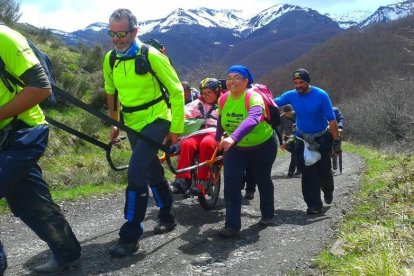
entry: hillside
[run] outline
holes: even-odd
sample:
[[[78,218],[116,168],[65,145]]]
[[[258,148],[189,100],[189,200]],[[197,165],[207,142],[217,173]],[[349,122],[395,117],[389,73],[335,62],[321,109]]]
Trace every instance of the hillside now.
[[[389,23],[380,23],[362,30],[351,30],[340,35],[315,48],[304,56],[279,69],[273,71],[263,77],[259,81],[270,85],[275,96],[285,91],[293,88],[291,77],[292,72],[298,68],[305,68],[309,70],[311,75],[311,83],[326,90],[331,97],[333,104],[340,107],[345,117],[346,127],[343,136],[357,143],[363,143],[389,150],[414,152],[414,134],[412,130],[414,125],[414,118],[412,108],[414,104],[414,96],[411,90],[414,84],[413,49],[413,36],[414,16],[409,17]]]
[[[314,47],[335,36],[342,31],[336,22],[312,10],[305,11],[301,10],[297,10],[284,14],[265,26],[253,33],[242,42],[237,45],[224,56],[224,62],[228,64],[238,63],[247,65],[254,73],[257,77],[261,76],[272,69],[282,66],[294,60],[307,52]]]
[[[359,96],[374,82],[391,75],[405,75],[412,74],[414,69],[410,62],[413,58],[406,49],[409,45],[406,40],[412,36],[411,31],[414,24],[414,16],[388,23],[380,23],[363,30],[350,30],[339,35],[318,46],[302,57],[279,69],[270,72],[262,77],[260,81],[268,84],[276,95],[285,90],[292,89],[291,74],[296,68],[306,68],[311,72],[312,83],[325,89],[329,92],[335,104],[340,104],[351,98]]]

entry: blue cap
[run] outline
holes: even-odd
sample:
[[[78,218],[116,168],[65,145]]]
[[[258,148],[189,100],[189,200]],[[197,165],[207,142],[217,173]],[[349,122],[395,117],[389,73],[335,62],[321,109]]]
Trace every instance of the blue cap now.
[[[229,67],[227,71],[227,74],[232,73],[236,73],[240,74],[243,78],[247,78],[248,80],[247,88],[248,87],[250,87],[254,80],[253,81],[253,77],[248,68],[242,65],[234,65],[230,67]]]

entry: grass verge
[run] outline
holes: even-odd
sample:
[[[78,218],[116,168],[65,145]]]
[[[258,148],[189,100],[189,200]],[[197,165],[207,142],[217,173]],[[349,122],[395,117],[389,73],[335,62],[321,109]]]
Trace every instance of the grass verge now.
[[[337,238],[340,242],[342,254],[332,254],[330,250],[326,250],[320,254],[316,261],[322,275],[414,275],[414,204],[414,160],[413,156],[388,154],[364,147],[347,144],[344,150],[360,155],[365,159],[366,167],[362,177],[362,188],[357,198],[357,204],[351,212],[346,215],[344,223],[341,227]]]

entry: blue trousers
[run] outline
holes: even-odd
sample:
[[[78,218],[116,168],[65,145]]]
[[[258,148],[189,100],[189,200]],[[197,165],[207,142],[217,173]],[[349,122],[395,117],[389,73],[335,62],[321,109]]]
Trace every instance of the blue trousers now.
[[[6,199],[13,214],[18,217],[44,241],[46,242],[53,253],[55,259],[59,264],[74,260],[80,257],[81,251],[80,245],[73,232],[70,226],[61,212],[60,208],[53,201],[47,185],[42,176],[42,172],[37,163],[39,159],[45,151],[48,140],[49,129],[47,125],[41,125],[33,127],[28,126],[21,122],[17,124],[17,130],[13,133],[11,138],[7,147],[0,152],[0,187]]]
[[[164,176],[164,171],[157,154],[159,150],[140,139],[132,135],[128,137],[133,151],[129,164],[128,173],[128,186],[125,193],[126,198],[124,212],[125,219],[127,220],[121,228],[119,234],[121,240],[128,242],[137,242],[143,233],[143,227],[142,222],[145,217],[148,200],[149,186],[151,189],[157,205],[160,209],[158,216],[161,223],[170,223],[176,221],[172,209],[173,197],[167,181]],[[162,119],[158,119],[146,126],[141,132],[145,136],[161,144],[169,131],[170,122]]]
[[[271,177],[271,169],[277,154],[277,145],[274,135],[271,138],[253,150],[242,150],[236,147],[231,147],[228,151],[224,153],[224,194],[226,213],[225,226],[237,230],[241,230],[241,207],[242,199],[241,190],[243,186],[246,167],[250,166],[253,172],[254,178],[260,194],[260,206],[261,214],[263,219],[270,219],[274,217],[274,186]]]
[[[249,166],[247,166],[245,172],[245,189],[246,193],[252,193],[254,194],[256,190],[256,186],[255,179],[254,177],[252,168]]]

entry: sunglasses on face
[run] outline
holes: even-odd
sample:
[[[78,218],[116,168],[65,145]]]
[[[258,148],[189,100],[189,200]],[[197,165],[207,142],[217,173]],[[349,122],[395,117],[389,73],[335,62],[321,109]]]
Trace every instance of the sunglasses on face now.
[[[124,38],[132,31],[122,31],[116,32],[108,30],[108,35],[113,38],[113,37],[117,36],[119,38]]]

